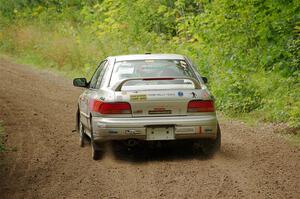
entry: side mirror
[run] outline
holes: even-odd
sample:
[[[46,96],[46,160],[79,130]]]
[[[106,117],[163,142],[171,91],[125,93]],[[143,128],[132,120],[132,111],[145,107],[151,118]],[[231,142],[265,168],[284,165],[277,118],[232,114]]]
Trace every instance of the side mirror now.
[[[202,77],[202,79],[205,84],[209,82],[208,81],[207,77]]]
[[[86,78],[76,78],[74,79],[73,80],[73,85],[76,87],[87,87],[88,85]]]

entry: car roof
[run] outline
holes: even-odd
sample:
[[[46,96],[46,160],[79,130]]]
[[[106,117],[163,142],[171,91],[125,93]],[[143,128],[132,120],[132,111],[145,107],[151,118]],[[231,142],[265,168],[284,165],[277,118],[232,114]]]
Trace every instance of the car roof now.
[[[122,61],[137,60],[154,59],[159,59],[176,60],[183,60],[186,58],[182,55],[176,54],[134,54],[130,55],[125,55],[113,56],[109,58],[113,58],[117,61]]]

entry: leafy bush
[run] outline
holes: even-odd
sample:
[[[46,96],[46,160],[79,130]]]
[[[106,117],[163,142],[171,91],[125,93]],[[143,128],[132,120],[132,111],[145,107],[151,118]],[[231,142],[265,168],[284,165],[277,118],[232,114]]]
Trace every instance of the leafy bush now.
[[[221,111],[229,111],[235,113],[248,113],[257,109],[263,106],[261,93],[259,93],[259,89],[250,81],[246,75],[238,75],[232,74],[228,75],[228,74],[219,82],[215,82],[213,86],[213,93],[218,96],[217,105]]]
[[[192,58],[202,74],[210,78],[210,86],[217,100],[217,105],[220,110],[232,114],[259,112],[265,121],[287,122],[292,126],[300,126],[299,116],[300,70],[300,3],[296,0],[278,0],[274,1],[246,0],[237,1],[225,0],[214,1],[204,0],[178,0],[174,1],[164,0],[157,1],[149,0],[125,1],[101,0],[75,0],[67,1],[49,0],[45,1],[35,0],[22,0],[10,1],[0,0],[0,11],[2,16],[0,20],[0,50],[21,57],[29,58],[34,62],[66,71],[74,71],[78,74],[85,74],[90,75],[99,60],[109,55],[152,52],[157,53],[179,53],[184,54]]]

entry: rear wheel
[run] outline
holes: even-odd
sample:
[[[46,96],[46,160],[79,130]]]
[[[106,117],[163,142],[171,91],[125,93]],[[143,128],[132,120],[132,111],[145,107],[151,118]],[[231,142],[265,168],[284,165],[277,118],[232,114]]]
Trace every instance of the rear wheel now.
[[[104,154],[104,148],[103,143],[96,143],[94,140],[93,134],[93,130],[91,127],[91,146],[92,158],[93,160],[97,160],[101,159]],[[91,126],[92,128],[92,125]]]
[[[100,156],[101,155],[100,150],[97,149],[97,147],[96,142],[95,144],[93,140],[91,143],[91,144],[92,159],[94,160],[98,160]]]
[[[196,145],[196,149],[201,149],[201,150],[204,154],[209,156],[214,154],[215,153],[220,150],[221,144],[221,131],[218,123],[217,128],[217,135],[215,139],[205,139],[197,141],[194,144]]]
[[[217,135],[215,139],[213,140],[205,140],[205,142],[203,144],[202,149],[204,154],[207,155],[212,155],[218,151],[220,150],[221,144],[221,131],[218,123],[217,130]]]
[[[84,127],[80,121],[79,122],[79,143],[80,147],[84,147],[85,145],[88,141],[87,135],[85,133]]]
[[[93,139],[92,137],[91,142],[91,151],[92,159],[94,160],[98,160],[102,158],[104,154],[104,143],[96,143]]]

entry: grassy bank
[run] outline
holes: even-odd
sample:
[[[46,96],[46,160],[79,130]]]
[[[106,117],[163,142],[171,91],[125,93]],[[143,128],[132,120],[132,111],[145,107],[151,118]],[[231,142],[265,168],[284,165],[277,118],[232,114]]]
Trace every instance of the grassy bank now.
[[[11,2],[0,0],[1,15],[0,26],[0,52],[14,56],[22,62],[55,69],[61,71],[70,76],[90,76],[100,60],[109,55],[150,52],[155,53],[177,53],[184,54],[192,58],[202,74],[209,77],[210,82],[209,86],[216,97],[218,109],[227,115],[234,117],[253,118],[257,121],[286,122],[293,127],[300,127],[300,5],[295,1],[253,1],[245,0],[234,2],[228,0],[212,1],[181,0],[173,1],[161,1],[139,0],[134,3],[130,1],[114,1],[110,0],[98,1],[83,1],[79,0],[69,1],[34,1],[20,0]]]

